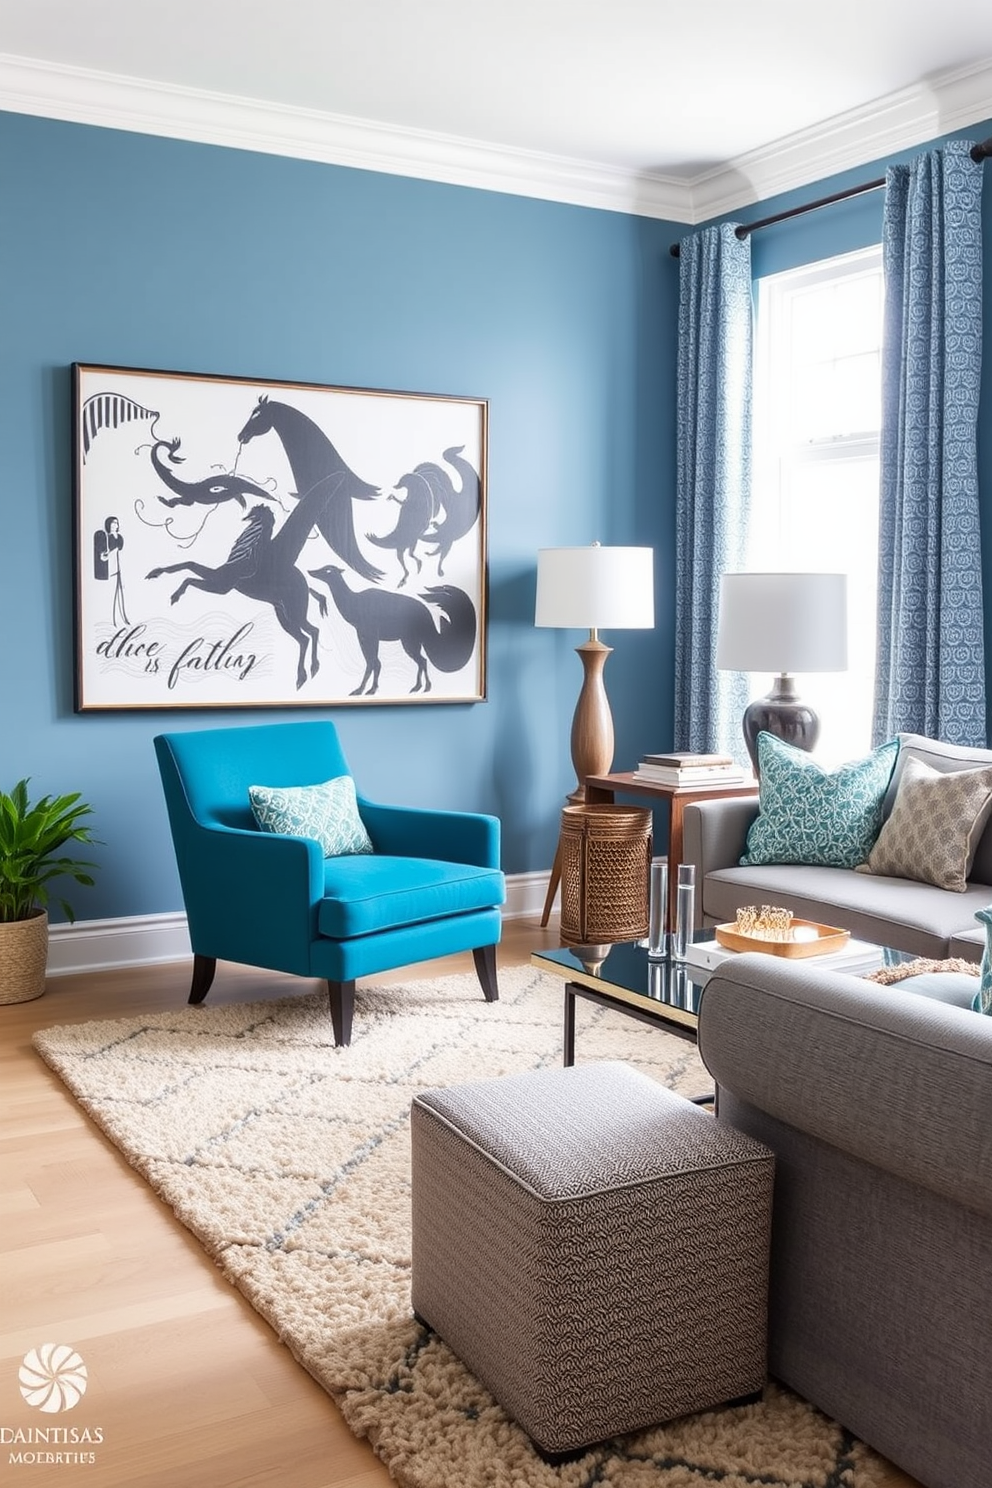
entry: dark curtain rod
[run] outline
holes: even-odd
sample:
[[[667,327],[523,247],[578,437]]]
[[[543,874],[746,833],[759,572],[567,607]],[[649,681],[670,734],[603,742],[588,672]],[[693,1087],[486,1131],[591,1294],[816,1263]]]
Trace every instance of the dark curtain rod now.
[[[882,177],[762,219],[750,224],[736,226],[735,235],[742,240],[755,231],[853,197],[883,188],[887,178]],[[992,156],[992,137],[972,147],[969,154],[976,163]],[[671,244],[670,252],[673,257],[679,257],[679,243]]]

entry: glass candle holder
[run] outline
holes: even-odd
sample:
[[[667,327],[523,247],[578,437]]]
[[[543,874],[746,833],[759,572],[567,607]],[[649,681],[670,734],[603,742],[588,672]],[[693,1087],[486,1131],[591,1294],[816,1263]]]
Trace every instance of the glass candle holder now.
[[[687,948],[692,940],[695,916],[695,868],[693,864],[680,864],[678,869],[676,907],[676,921],[673,940],[672,955],[675,960],[685,960]]]
[[[659,958],[666,956],[667,946],[668,865],[666,859],[656,859],[650,864],[648,957]]]

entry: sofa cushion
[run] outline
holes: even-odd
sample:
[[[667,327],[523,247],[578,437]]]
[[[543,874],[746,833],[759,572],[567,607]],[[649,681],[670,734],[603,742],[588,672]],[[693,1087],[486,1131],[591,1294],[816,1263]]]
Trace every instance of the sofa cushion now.
[[[965,890],[976,846],[992,810],[992,766],[949,772],[939,771],[913,755],[903,761],[895,802],[867,859],[856,871],[919,880],[960,894]]]
[[[318,908],[318,933],[334,939],[348,939],[392,928],[398,928],[456,914],[492,908],[504,902],[506,885],[500,870],[447,861],[378,855],[329,858],[324,865],[325,895]]]
[[[910,758],[917,758],[942,773],[992,766],[992,750],[982,748],[949,744],[913,733],[900,733],[898,737],[899,753],[883,809],[883,817],[887,817],[895,801],[903,769]],[[985,884],[992,884],[992,819],[976,845],[971,873],[972,879]]]
[[[852,870],[812,866],[783,865],[718,869],[706,875],[703,886],[703,911],[707,924],[732,922],[738,908],[754,903],[778,903],[791,909],[796,916],[849,929],[854,937],[922,956],[941,957],[957,954],[976,961],[981,959],[984,936],[975,936],[974,914],[992,901],[989,887],[973,884],[960,896],[917,881],[857,874]]]
[[[883,803],[898,753],[898,741],[890,740],[864,758],[844,765],[829,773],[808,754],[765,732],[758,735],[759,783],[759,814],[749,830],[741,866],[777,864],[807,864],[851,869],[866,859],[881,827]]]
[[[354,781],[350,775],[343,775],[317,785],[290,787],[249,786],[249,798],[253,814],[260,828],[274,833],[310,838],[318,842],[326,859],[341,855],[373,853],[373,846],[358,811]]]
[[[948,954],[979,962],[982,958],[986,941],[985,929],[976,926],[958,931],[952,936],[948,946]],[[987,903],[992,901],[992,887],[982,889]]]

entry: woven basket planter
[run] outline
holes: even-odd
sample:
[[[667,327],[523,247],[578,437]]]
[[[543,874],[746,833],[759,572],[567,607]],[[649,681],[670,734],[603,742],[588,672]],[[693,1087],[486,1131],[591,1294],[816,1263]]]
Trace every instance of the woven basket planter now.
[[[561,888],[561,939],[574,945],[644,939],[648,932],[649,878],[652,849],[652,811],[600,803],[564,807],[562,814],[560,844]]]
[[[38,910],[29,919],[0,923],[0,1004],[12,1004],[35,999],[44,993],[48,951],[48,916],[44,910]]]

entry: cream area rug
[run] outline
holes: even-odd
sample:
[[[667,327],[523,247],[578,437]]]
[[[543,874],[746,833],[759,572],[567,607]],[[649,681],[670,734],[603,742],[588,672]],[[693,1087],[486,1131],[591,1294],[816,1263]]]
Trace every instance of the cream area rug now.
[[[474,975],[359,989],[352,1046],[333,1047],[326,995],[314,993],[273,1002],[179,1009],[171,1013],[53,1028],[35,1035],[35,1046],[84,1108],[339,1406],[353,1432],[366,1438],[403,1488],[692,1488],[709,1482],[732,1488],[875,1488],[884,1481],[877,1457],[795,1396],[770,1384],[761,1403],[687,1418],[604,1445],[561,1467],[546,1466],[521,1432],[439,1339],[416,1323],[410,1305],[409,1108],[420,1089],[560,1064],[563,990],[559,979],[526,967],[501,971],[499,1003],[485,1004]],[[582,1002],[577,1006],[577,1059],[624,1059],[689,1097],[712,1088],[693,1043]]]

